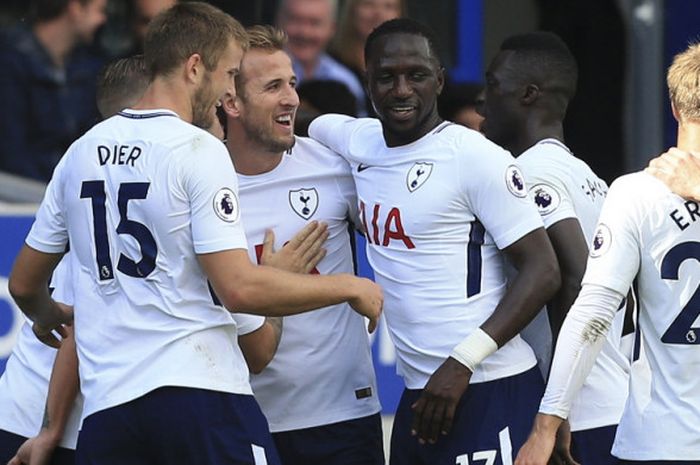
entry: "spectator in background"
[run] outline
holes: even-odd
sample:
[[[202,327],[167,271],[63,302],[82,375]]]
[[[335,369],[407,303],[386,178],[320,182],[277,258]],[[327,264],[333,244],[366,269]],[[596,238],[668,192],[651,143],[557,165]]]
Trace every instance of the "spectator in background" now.
[[[339,21],[338,32],[333,39],[330,46],[330,54],[352,71],[362,80],[365,72],[364,47],[365,42],[372,30],[384,22],[393,19],[405,16],[407,8],[404,0],[346,0],[343,6]]]
[[[309,79],[329,79],[344,83],[351,91],[357,100],[358,112],[361,116],[366,115],[365,93],[360,80],[346,67],[326,53],[326,49],[335,32],[336,22],[337,0],[281,0],[277,16],[277,22],[279,27],[286,32],[289,38],[288,51],[292,58],[294,71],[300,83]]]
[[[96,77],[103,61],[100,56],[82,46],[92,43],[96,30],[104,23],[107,0],[34,0],[32,4],[32,20],[29,27],[22,25],[6,34],[0,45],[0,98],[4,106],[0,119],[0,170],[47,182],[56,164],[69,145],[95,122],[98,116],[95,100]]]
[[[323,114],[333,113],[342,114],[355,117],[357,114],[357,103],[355,98],[347,86],[340,82],[331,80],[308,80],[297,87],[297,92],[300,102],[295,119],[295,134],[299,136],[308,137],[308,127],[312,120]]]
[[[329,47],[329,52],[334,58],[347,67],[356,75],[360,82],[364,82],[365,65],[364,56],[364,44],[371,31],[383,22],[393,19],[406,16],[407,10],[405,0],[345,0],[339,22],[338,32],[333,39]],[[369,114],[374,115],[372,104],[366,95],[364,104]]]
[[[438,111],[441,117],[474,130],[479,131],[483,118],[477,111],[477,107],[483,99],[483,85],[476,83],[464,83],[458,84],[452,83],[448,83],[438,98]]]
[[[134,43],[131,55],[135,54],[139,54],[143,52],[143,43],[148,26],[155,16],[174,5],[178,0],[132,0],[131,19],[131,27],[134,39]]]

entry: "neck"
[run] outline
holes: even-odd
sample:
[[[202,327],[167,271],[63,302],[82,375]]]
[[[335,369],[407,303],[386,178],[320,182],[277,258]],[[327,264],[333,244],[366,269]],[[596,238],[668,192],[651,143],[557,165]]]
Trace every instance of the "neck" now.
[[[691,152],[700,152],[700,121],[684,121],[678,125],[678,132],[677,145],[680,150]]]
[[[58,67],[63,67],[68,56],[77,43],[77,39],[70,29],[70,25],[66,24],[67,19],[63,18],[59,18],[46,22],[38,23],[33,27],[33,31],[39,42],[48,53],[53,63]]]
[[[142,97],[132,108],[140,110],[157,109],[167,109],[175,112],[183,120],[191,123],[193,118],[192,111],[192,106],[188,90],[184,84],[171,78],[158,76],[150,84]]]
[[[391,131],[383,122],[382,125],[385,142],[388,147],[396,147],[410,144],[426,135],[444,121],[438,114],[436,110],[429,118],[414,131],[400,133]]]
[[[300,61],[304,74],[304,79],[312,79],[318,65],[319,60],[317,59],[310,61],[302,62]]]
[[[506,148],[511,152],[514,157],[518,156],[538,142],[548,138],[552,138],[564,142],[564,135],[563,126],[561,121],[555,121],[545,122],[540,119],[529,117],[526,121],[524,129],[518,135],[515,141]]]
[[[279,165],[285,152],[273,153],[262,148],[256,143],[246,136],[242,129],[237,125],[229,123],[227,129],[227,140],[226,145],[237,173],[250,176],[259,175],[273,170]]]

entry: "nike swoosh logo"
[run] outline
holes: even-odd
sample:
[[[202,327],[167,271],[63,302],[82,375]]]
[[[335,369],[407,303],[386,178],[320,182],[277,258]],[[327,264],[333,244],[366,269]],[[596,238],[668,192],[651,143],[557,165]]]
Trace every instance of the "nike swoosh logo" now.
[[[366,165],[362,163],[360,163],[357,168],[357,172],[361,172],[367,169],[373,167],[370,165]]]

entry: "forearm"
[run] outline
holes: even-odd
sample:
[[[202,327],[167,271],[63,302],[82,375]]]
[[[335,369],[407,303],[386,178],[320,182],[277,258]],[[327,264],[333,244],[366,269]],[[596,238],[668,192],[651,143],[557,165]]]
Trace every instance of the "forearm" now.
[[[247,279],[238,287],[238,296],[234,299],[238,304],[229,310],[275,317],[291,315],[348,301],[357,297],[357,291],[355,285],[355,279],[352,275],[344,274],[322,276],[316,275],[303,275],[287,272],[264,266],[258,266],[253,273],[249,273]]]
[[[556,293],[560,285],[560,277],[556,259],[550,245],[549,253],[545,248],[540,257],[531,257],[516,264],[518,272],[491,316],[480,327],[501,347],[521,331]]]
[[[55,360],[49,384],[44,420],[42,424],[42,430],[46,430],[57,443],[63,436],[65,427],[79,391],[79,382],[77,350],[73,331],[69,328],[68,337],[64,338]]]
[[[21,310],[33,321],[43,326],[47,326],[54,321],[61,312],[49,294],[48,283],[52,272],[61,258],[63,254],[46,254],[35,250],[25,244],[20,251],[15,261],[8,285],[10,293]]]
[[[578,298],[565,319],[556,348],[549,380],[540,408],[540,413],[555,416],[564,419],[568,416],[572,400],[587,377],[604,342],[618,307],[624,296],[615,291],[596,285],[584,285]]]
[[[239,336],[238,341],[250,372],[254,374],[259,374],[270,362],[273,358],[278,347],[281,337],[283,322],[283,318],[271,317],[267,317],[264,324],[256,330],[250,333]]]
[[[580,291],[581,277],[577,278],[562,273],[562,285],[551,301],[547,305],[548,314],[551,328],[553,345],[555,345],[557,340],[563,323],[569,310],[573,304]]]

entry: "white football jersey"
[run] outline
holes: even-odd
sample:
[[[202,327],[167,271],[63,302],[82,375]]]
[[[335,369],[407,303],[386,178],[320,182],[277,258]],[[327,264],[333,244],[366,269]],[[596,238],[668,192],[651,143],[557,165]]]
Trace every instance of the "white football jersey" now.
[[[600,217],[583,283],[603,286],[624,295],[636,278],[639,310],[639,321],[645,356],[650,367],[650,374],[640,376],[632,370],[630,396],[618,427],[613,452],[615,456],[630,460],[700,460],[700,377],[696,371],[700,366],[700,335],[698,293],[700,283],[700,204],[687,201],[672,193],[663,183],[641,172],[619,178],[612,185]]]
[[[251,376],[253,391],[267,419],[272,432],[288,431],[330,424],[371,415],[380,411],[368,335],[364,318],[345,303],[307,313],[285,317],[280,345],[271,363],[258,375]],[[356,195],[349,164],[321,144],[307,138],[297,138],[294,147],[284,155],[279,165],[269,172],[253,176],[239,175],[240,196],[246,235],[249,239],[251,260],[258,260],[266,229],[274,230],[277,251],[310,221],[317,220],[328,224],[329,237],[324,246],[328,253],[312,273],[328,274],[353,273],[353,260],[348,224],[357,218]]]
[[[142,111],[127,110],[99,124],[73,143],[56,168],[26,243],[41,252],[62,253],[69,239],[74,257],[75,326],[82,391],[85,397],[84,416],[135,399],[161,386],[180,386],[251,395],[247,367],[237,344],[232,343],[238,334],[232,316],[224,309],[214,304],[196,254],[248,248],[239,215],[236,174],[224,145],[212,135],[183,121],[169,110]]]
[[[608,188],[606,183],[595,174],[586,163],[575,157],[563,143],[555,139],[544,139],[521,154],[517,159],[527,182],[529,194],[538,209],[547,228],[564,219],[576,218],[580,224],[586,240],[591,243]],[[632,344],[621,345],[625,314],[624,308],[617,313],[604,345],[591,372],[573,404],[569,416],[571,430],[575,431],[617,424],[622,414],[627,397],[631,353],[626,352]],[[535,329],[537,334],[531,331],[522,333],[526,341],[531,342],[530,336],[534,336],[533,349],[539,346],[549,347],[549,352],[539,355],[537,359],[545,359],[548,367],[551,357],[551,332],[548,326]],[[632,343],[633,333],[625,337]],[[546,342],[537,342],[542,337]]]
[[[6,368],[0,380],[0,429],[29,438],[39,433],[44,415],[50,378],[57,351],[39,341],[32,331],[32,322],[28,320],[22,326],[15,345],[7,362]],[[69,305],[73,305],[73,295],[70,281],[71,265],[67,254],[54,271],[51,284],[54,289],[52,296],[55,300]],[[63,438],[59,441],[59,446],[70,449],[76,448],[82,405],[82,397],[79,393],[66,424]]]
[[[310,135],[349,159],[352,168],[358,195],[361,219],[366,229],[368,257],[377,281],[384,289],[384,310],[390,334],[397,350],[397,369],[409,389],[422,389],[431,375],[449,356],[453,348],[490,316],[506,291],[504,256],[499,252],[543,224],[528,198],[523,178],[511,155],[476,132],[449,122],[444,122],[414,143],[389,149],[384,142],[380,121],[372,119],[357,119],[336,115],[326,115],[315,119],[310,128]],[[488,381],[520,373],[534,366],[536,362],[532,349],[517,335],[479,365],[471,379],[474,383]]]

